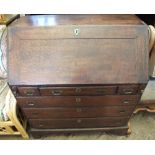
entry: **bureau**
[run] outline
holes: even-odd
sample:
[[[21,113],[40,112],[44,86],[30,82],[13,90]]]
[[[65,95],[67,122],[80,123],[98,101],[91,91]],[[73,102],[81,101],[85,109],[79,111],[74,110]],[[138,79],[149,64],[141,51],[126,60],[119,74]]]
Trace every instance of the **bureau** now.
[[[8,28],[8,82],[17,100],[18,105],[29,125],[29,132],[34,136],[39,136],[58,132],[87,132],[100,131],[111,132],[117,134],[128,134],[128,123],[131,116],[140,99],[142,93],[148,81],[148,26],[134,15],[38,15],[36,16],[28,16],[15,20]]]

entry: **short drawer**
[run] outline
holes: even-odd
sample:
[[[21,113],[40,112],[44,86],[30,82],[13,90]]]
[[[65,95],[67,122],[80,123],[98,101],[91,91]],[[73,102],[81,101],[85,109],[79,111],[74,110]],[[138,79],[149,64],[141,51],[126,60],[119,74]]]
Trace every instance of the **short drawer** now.
[[[70,118],[87,117],[93,117],[91,118],[98,117],[107,117],[124,116],[130,116],[134,110],[135,108],[135,106],[108,106],[106,107],[101,107],[97,108],[95,107],[91,108],[85,107],[79,108],[81,107],[75,108],[24,108],[22,109],[26,117],[30,119],[30,118],[43,119],[63,118]]]
[[[134,105],[139,102],[140,96],[141,95],[107,95],[105,96],[44,96],[26,97],[17,97],[17,101],[18,105],[22,108],[39,108],[58,107],[76,107],[83,106],[87,107],[102,106],[110,106],[129,105]]]
[[[141,84],[139,87],[138,94],[142,94],[143,93],[145,89],[147,84]]]
[[[44,119],[46,120],[40,119],[31,119],[30,118],[29,123],[32,128],[45,129],[57,129],[74,128],[92,128],[113,127],[117,127],[126,125],[129,119],[129,117],[107,117],[105,118],[86,118],[68,119]]]
[[[118,87],[114,86],[95,86],[93,87],[40,87],[40,92],[42,96],[58,96],[63,95],[61,96],[70,95],[112,95],[116,93],[116,88]]]
[[[139,89],[139,85],[120,85],[118,88],[118,94],[123,95],[133,95],[137,94]]]
[[[37,87],[18,87],[17,90],[19,95],[24,96],[39,96],[40,95],[39,90]]]

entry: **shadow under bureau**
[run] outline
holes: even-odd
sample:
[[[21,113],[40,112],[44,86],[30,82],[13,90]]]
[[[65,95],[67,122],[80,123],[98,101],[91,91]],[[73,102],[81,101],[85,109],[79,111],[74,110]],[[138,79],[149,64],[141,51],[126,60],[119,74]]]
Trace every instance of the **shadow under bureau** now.
[[[44,135],[56,132],[76,132],[81,131],[90,132],[99,130],[119,134],[128,134],[128,122],[135,108],[148,81],[148,26],[134,15],[43,15],[37,16],[28,16],[15,20],[8,28],[8,43],[9,47],[8,54],[8,82],[15,96],[18,104],[29,125],[29,131],[34,136]]]

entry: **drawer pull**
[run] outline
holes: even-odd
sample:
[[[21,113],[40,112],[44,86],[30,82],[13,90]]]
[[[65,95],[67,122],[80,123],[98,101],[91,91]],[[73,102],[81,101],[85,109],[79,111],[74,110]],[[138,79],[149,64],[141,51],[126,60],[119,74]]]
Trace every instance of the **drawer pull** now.
[[[52,95],[61,95],[63,91],[61,90],[52,90],[51,94],[52,92]]]
[[[128,104],[131,103],[127,100],[123,101],[124,104]]]
[[[81,108],[77,108],[76,110],[77,112],[81,112],[83,110]]]
[[[83,120],[79,119],[78,118],[77,123],[81,123],[81,121]]]
[[[29,102],[28,105],[30,106],[34,106],[35,104],[31,102]]]
[[[44,125],[43,124],[39,124],[39,127],[43,127]]]
[[[132,94],[134,92],[131,90],[123,90],[126,95]]]
[[[76,98],[76,103],[77,103],[81,102],[81,98],[79,97]]]
[[[29,96],[33,96],[34,94],[34,92],[26,92],[26,95]]]
[[[139,92],[143,93],[144,91],[144,89],[140,89],[142,90]]]

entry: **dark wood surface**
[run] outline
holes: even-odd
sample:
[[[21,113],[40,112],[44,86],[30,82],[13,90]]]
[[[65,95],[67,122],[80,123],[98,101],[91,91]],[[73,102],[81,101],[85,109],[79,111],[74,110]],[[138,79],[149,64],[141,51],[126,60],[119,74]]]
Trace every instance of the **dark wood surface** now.
[[[23,108],[22,110],[28,119],[29,118],[35,119],[38,118],[46,119],[59,118],[81,118],[85,117],[85,118],[89,117],[93,118],[100,117],[107,117],[124,116],[131,116],[132,113],[135,108],[135,106],[131,105],[133,106],[115,106],[97,107],[83,107],[71,108],[73,107],[67,108],[58,107],[50,108]]]
[[[30,17],[24,17],[26,20],[18,19],[17,25],[12,24],[8,29],[9,45],[8,68],[8,82],[12,85],[41,85],[64,84],[120,84],[129,83],[127,84],[136,83],[147,83],[148,79],[148,49],[146,48],[148,45],[148,30],[146,25],[142,24],[138,25],[132,21],[138,21],[136,17],[127,15],[128,20],[126,19],[123,24],[120,24],[117,19],[125,19],[125,15],[116,17],[111,15],[108,16],[104,15],[96,16],[84,15],[79,17],[75,15],[69,16],[66,15],[66,20],[64,16],[55,17],[54,19],[57,24],[48,27],[46,26],[38,26],[32,25],[30,21],[26,23],[29,27],[22,26]],[[106,25],[103,19],[106,18],[109,22],[113,21],[114,25]],[[61,18],[65,20],[60,26],[58,21]],[[130,18],[132,22],[128,26],[126,23]],[[74,25],[70,24],[75,21],[80,24]],[[76,36],[76,28],[79,33]],[[32,17],[37,20],[38,16]],[[89,24],[88,20],[93,23],[94,24]],[[65,26],[65,21],[69,23]]]
[[[18,97],[16,98],[19,106],[22,108],[32,108],[32,107],[37,108],[41,108],[58,107],[81,107],[79,106],[86,107],[90,106],[88,107],[107,106],[111,106],[130,105],[136,105],[140,98],[140,95],[122,95],[124,96],[118,95],[108,95],[104,96],[52,96],[48,97],[46,96],[36,97],[38,96],[32,97]]]
[[[113,85],[103,85],[103,84],[98,86],[94,85],[79,85],[69,86],[71,85],[65,86],[12,86],[12,91],[19,96],[80,96],[84,95],[88,96],[93,95],[99,96],[100,95],[131,95],[142,94],[146,85],[147,84],[133,84]]]
[[[40,90],[41,95],[45,96],[58,95],[63,95],[61,96],[66,95],[111,95],[116,94],[116,92],[117,86],[92,86],[94,87],[90,86],[88,87],[84,86],[86,87],[41,87]]]
[[[18,91],[17,89],[19,95],[24,96],[39,96],[40,94],[39,89],[36,87],[18,87]]]
[[[120,85],[122,86],[119,86],[118,90],[118,94],[125,95],[130,95],[137,94],[139,89],[139,86],[141,90],[141,86],[135,85],[127,85],[129,86],[125,85]]]
[[[32,128],[49,129],[58,129],[75,128],[90,128],[97,127],[95,128],[106,127],[117,127],[126,125],[126,123],[129,119],[129,117],[107,117],[103,118],[88,118],[70,119],[37,119],[31,119],[30,118],[29,123]]]
[[[148,29],[146,25],[134,15],[51,15],[35,16],[24,17],[12,23],[8,29],[8,82],[11,87],[16,97],[19,106],[30,126],[30,132],[34,135],[48,134],[53,132],[95,131],[93,130],[110,131],[119,134],[123,134],[127,133],[128,127],[126,126],[138,102],[148,80],[148,59],[149,55],[148,48]]]

